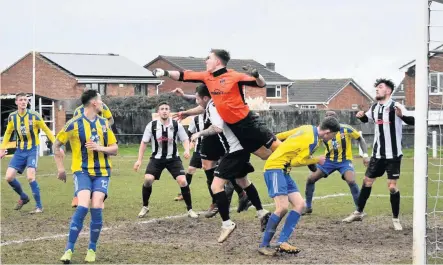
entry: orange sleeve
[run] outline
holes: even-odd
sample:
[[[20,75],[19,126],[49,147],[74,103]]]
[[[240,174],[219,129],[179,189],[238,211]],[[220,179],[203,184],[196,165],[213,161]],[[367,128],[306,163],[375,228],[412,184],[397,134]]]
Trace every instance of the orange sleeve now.
[[[262,87],[258,85],[255,78],[249,75],[243,73],[239,73],[238,76],[238,81],[239,87],[241,87],[245,85],[251,87]]]
[[[189,82],[204,82],[204,81],[208,74],[208,72],[197,72],[189,70],[185,70],[187,71],[180,72],[180,76],[178,81]]]

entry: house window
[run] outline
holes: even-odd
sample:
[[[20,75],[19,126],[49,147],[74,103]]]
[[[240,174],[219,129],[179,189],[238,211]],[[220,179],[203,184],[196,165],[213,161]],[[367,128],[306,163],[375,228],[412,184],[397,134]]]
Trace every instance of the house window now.
[[[147,90],[147,85],[145,84],[135,84],[134,87],[134,93],[135,95],[146,96],[148,95]]]
[[[276,85],[274,86],[268,86],[266,89],[266,97],[269,98],[281,98],[281,85]]]
[[[442,94],[443,90],[443,73],[430,73],[429,76],[429,91],[430,95],[438,95]]]
[[[352,110],[358,110],[359,109],[359,105],[357,104],[352,104]]]
[[[100,83],[102,84],[97,83],[94,83],[90,84],[85,84],[85,90],[89,90],[91,89],[95,90],[102,95],[106,95],[106,84]]]
[[[303,109],[317,109],[317,106],[315,105],[300,105],[300,108]]]
[[[403,82],[400,86],[400,91],[404,91],[404,85]]]

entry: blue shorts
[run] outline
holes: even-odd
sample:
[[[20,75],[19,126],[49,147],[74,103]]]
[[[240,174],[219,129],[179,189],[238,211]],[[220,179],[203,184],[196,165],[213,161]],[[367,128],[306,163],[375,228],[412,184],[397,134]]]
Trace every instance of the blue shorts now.
[[[354,172],[354,167],[351,160],[347,160],[340,162],[335,162],[330,160],[326,160],[324,164],[322,165],[317,164],[317,166],[322,172],[328,176],[337,170],[343,176],[346,171],[350,171]]]
[[[101,192],[105,194],[105,199],[107,198],[110,179],[109,177],[99,177],[91,176],[87,173],[79,171],[75,172],[74,173],[74,178],[75,196],[77,196],[78,192],[82,190],[87,190],[91,191],[91,197],[93,192]]]
[[[291,177],[291,176],[280,169],[275,170],[266,170],[264,174],[265,181],[268,189],[268,193],[271,198],[281,195],[287,195],[296,192],[300,192],[295,182]]]
[[[38,148],[36,147],[31,148],[33,149],[27,150],[22,150],[17,148],[10,162],[8,167],[16,169],[19,174],[23,173],[26,167],[31,168],[37,168],[38,160]]]

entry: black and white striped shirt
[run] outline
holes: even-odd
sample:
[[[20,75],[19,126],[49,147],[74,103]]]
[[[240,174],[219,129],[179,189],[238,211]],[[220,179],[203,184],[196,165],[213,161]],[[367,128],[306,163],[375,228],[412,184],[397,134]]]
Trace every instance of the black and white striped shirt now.
[[[402,119],[397,116],[395,112],[395,107],[400,108],[403,114],[407,112],[406,108],[401,104],[391,99],[384,104],[375,103],[365,114],[368,120],[375,123],[373,149],[372,156],[378,159],[391,159],[400,157],[402,154],[402,129],[403,123]]]
[[[146,143],[151,142],[152,148],[152,153],[151,158],[160,159],[168,159],[178,157],[179,153],[177,149],[177,144],[179,141],[183,142],[189,138],[184,128],[181,124],[174,120],[170,118],[166,126],[164,126],[160,120],[154,120],[148,123],[145,129],[143,136],[142,141]]]
[[[209,120],[211,124],[223,130],[223,132],[218,134],[220,140],[224,148],[226,153],[232,153],[243,149],[238,139],[228,126],[221,117],[216,108],[211,98],[206,107],[206,114],[205,112],[206,117],[205,118]],[[205,119],[205,125],[207,122]]]
[[[194,116],[190,122],[188,129],[190,133],[194,134],[195,133],[202,131],[204,128],[204,119],[203,114],[199,114],[201,115]],[[201,137],[197,139],[195,146],[195,151],[198,152],[201,150],[201,145],[203,137]]]

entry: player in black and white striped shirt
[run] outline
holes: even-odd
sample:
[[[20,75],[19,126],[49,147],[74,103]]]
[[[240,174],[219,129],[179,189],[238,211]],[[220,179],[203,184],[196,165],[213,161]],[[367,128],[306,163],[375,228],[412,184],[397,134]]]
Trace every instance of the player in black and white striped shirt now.
[[[191,136],[191,140],[194,141],[202,136],[218,135],[220,141],[225,149],[226,153],[221,159],[214,173],[214,179],[212,183],[211,188],[217,203],[220,215],[222,219],[222,230],[218,242],[220,243],[226,240],[236,227],[236,224],[230,220],[229,209],[229,203],[228,198],[224,189],[226,183],[230,180],[235,180],[240,187],[243,188],[252,204],[256,208],[258,217],[264,227],[270,214],[267,210],[263,209],[258,193],[254,185],[247,179],[247,174],[253,171],[253,168],[249,162],[250,158],[250,153],[242,147],[239,140],[223,120],[216,109],[206,85],[202,84],[197,87],[196,97],[196,101],[201,107],[205,108],[206,117],[210,120],[212,125],[208,128]]]
[[[358,112],[356,116],[364,123],[371,121],[375,124],[374,133],[373,153],[368,166],[358,200],[358,209],[348,217],[342,221],[349,222],[362,220],[364,207],[370,195],[373,184],[376,178],[383,176],[385,172],[387,173],[388,185],[393,216],[393,225],[395,230],[403,230],[398,217],[400,205],[400,192],[397,187],[397,181],[400,176],[400,171],[402,155],[402,126],[403,122],[409,125],[414,125],[415,122],[414,117],[403,115],[407,112],[404,106],[392,100],[391,96],[394,90],[395,85],[391,80],[383,79],[377,79],[375,85],[377,103],[373,104],[366,113],[362,111]]]
[[[137,172],[142,162],[143,156],[147,146],[150,141],[152,145],[152,154],[144,175],[144,182],[142,190],[143,206],[138,216],[145,217],[149,210],[148,206],[150,196],[152,192],[152,185],[155,180],[159,180],[164,169],[167,169],[179,185],[188,211],[188,216],[192,218],[198,218],[198,215],[192,209],[192,204],[190,190],[186,178],[182,162],[179,156],[177,143],[182,142],[185,149],[184,156],[187,160],[190,156],[189,145],[189,139],[185,130],[181,124],[169,117],[170,113],[170,105],[166,102],[160,102],[156,108],[160,118],[152,121],[147,125],[140,145],[138,159],[134,165],[134,168]]]

